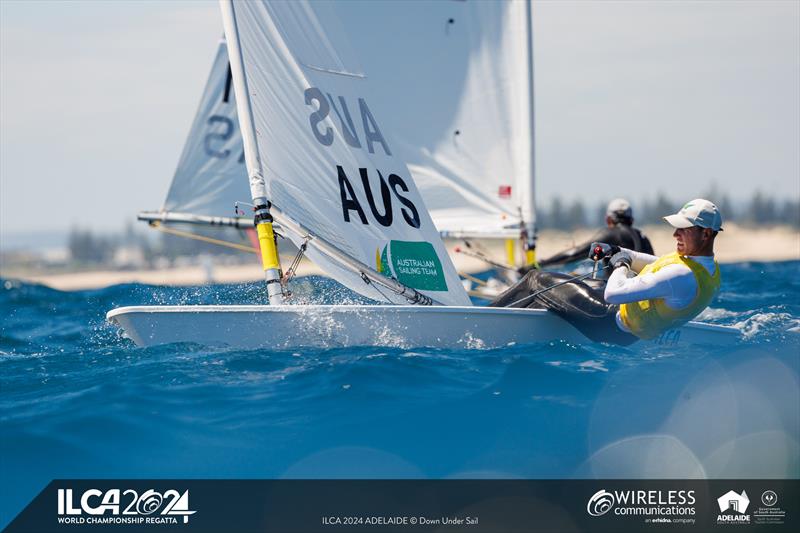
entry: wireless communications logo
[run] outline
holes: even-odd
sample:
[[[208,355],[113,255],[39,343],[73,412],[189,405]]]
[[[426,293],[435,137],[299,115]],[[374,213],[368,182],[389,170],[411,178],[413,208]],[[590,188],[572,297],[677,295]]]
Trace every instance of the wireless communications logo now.
[[[618,517],[641,517],[647,523],[694,523],[696,498],[694,490],[620,490],[608,491],[604,489],[596,492],[589,498],[587,505],[587,513],[595,518],[608,514]]]
[[[197,512],[189,509],[189,489],[182,493],[172,488],[161,493],[151,489],[140,494],[134,490],[109,489],[104,491],[97,489],[86,489],[77,499],[72,489],[58,489],[58,524],[95,524],[99,525],[120,524],[178,525],[181,517],[183,523],[188,524],[189,516]]]
[[[599,490],[589,500],[587,507],[587,512],[593,516],[600,516],[605,514],[614,506],[614,495],[605,490]]]

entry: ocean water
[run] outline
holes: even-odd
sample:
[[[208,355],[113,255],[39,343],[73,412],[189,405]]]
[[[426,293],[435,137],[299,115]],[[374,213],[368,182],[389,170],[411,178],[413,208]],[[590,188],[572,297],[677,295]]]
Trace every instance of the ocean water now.
[[[615,347],[599,344],[542,343],[489,350],[372,347],[290,350],[234,350],[190,344],[138,348],[104,320],[106,311],[125,304],[254,303],[264,299],[262,284],[226,285],[174,288],[122,285],[94,291],[66,292],[0,279],[0,528],[6,524],[53,478],[468,478],[796,478],[800,476],[800,262],[723,264],[723,290],[703,319],[738,327],[744,336],[737,349]],[[328,279],[301,279],[296,288],[306,299],[322,293],[324,303],[360,300]]]

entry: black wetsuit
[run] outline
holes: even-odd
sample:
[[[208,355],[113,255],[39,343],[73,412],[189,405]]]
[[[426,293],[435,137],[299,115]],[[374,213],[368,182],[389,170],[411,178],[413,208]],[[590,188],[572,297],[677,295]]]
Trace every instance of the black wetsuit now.
[[[534,270],[525,275],[517,284],[507,290],[488,305],[495,307],[511,307],[542,308],[550,310],[570,323],[592,341],[605,342],[621,345],[628,345],[639,339],[635,336],[620,330],[616,323],[616,316],[619,306],[606,303],[604,297],[605,281],[599,280],[573,281],[564,284],[517,303],[521,299],[545,288],[551,287],[572,277],[567,274]]]
[[[564,264],[587,258],[592,243],[600,242],[618,246],[632,250],[654,255],[652,246],[648,238],[637,229],[629,225],[620,223],[612,228],[606,228],[587,241],[540,261],[539,266],[544,267]],[[523,267],[521,273],[529,271],[532,267]]]

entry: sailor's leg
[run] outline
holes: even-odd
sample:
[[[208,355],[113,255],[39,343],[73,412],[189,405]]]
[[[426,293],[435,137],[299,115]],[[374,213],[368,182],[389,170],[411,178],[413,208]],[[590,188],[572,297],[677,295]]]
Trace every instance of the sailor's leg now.
[[[599,342],[605,342],[622,345],[628,345],[638,340],[635,336],[620,330],[616,323],[616,314],[618,306],[610,305],[603,299],[604,286],[592,286],[581,281],[574,281],[552,289],[541,294],[537,298],[544,303],[545,307],[555,313],[575,327],[591,340]]]
[[[639,340],[634,336],[619,330],[615,318],[617,307],[606,303],[603,296],[604,287],[598,283],[590,285],[581,281],[572,281],[559,286],[554,286],[569,279],[569,275],[553,272],[531,271],[519,283],[502,294],[490,305],[501,306],[545,308],[555,313],[575,327],[591,340],[626,345]],[[532,299],[524,300],[518,304],[516,302],[542,289],[548,289],[538,294]]]
[[[546,287],[551,275],[561,276],[567,280],[569,276],[556,273],[544,272],[537,270],[531,270],[519,281],[501,294],[494,300],[487,305],[493,307],[523,307],[544,308],[543,304],[534,299],[529,299],[519,302],[522,299]]]

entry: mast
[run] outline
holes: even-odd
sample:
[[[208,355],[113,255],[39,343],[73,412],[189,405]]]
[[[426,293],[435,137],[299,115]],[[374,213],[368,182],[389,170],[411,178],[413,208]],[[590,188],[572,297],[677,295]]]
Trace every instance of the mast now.
[[[528,85],[527,90],[529,110],[530,156],[529,180],[525,181],[522,189],[521,208],[522,221],[524,225],[521,235],[525,252],[525,258],[528,265],[536,265],[536,245],[537,235],[534,188],[535,184],[535,167],[536,163],[535,150],[535,119],[534,96],[534,72],[533,49],[532,6],[531,0],[526,0],[526,29],[528,72]]]
[[[273,226],[273,218],[270,212],[271,204],[268,199],[267,190],[257,144],[254,124],[238,31],[232,0],[220,0],[223,22],[228,45],[228,52],[236,98],[237,109],[244,146],[244,152],[255,213],[254,220],[257,232],[270,305],[280,305],[285,301],[280,281],[282,275]]]

